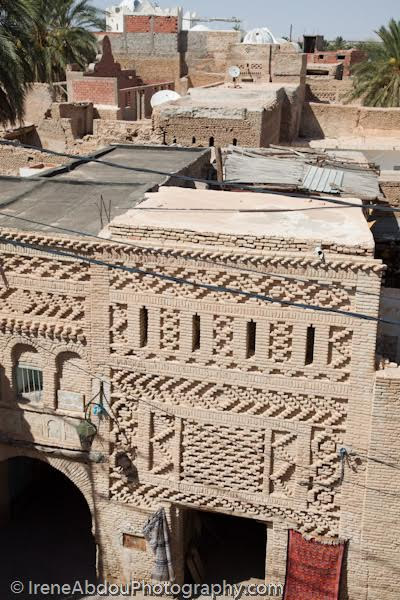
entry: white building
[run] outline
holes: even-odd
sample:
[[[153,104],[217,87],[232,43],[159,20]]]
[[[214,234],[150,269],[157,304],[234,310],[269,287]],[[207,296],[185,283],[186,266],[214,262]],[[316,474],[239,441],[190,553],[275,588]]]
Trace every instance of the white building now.
[[[199,22],[200,17],[196,12],[186,11],[183,16],[182,27],[183,30],[188,30],[193,29],[197,24],[198,26]]]

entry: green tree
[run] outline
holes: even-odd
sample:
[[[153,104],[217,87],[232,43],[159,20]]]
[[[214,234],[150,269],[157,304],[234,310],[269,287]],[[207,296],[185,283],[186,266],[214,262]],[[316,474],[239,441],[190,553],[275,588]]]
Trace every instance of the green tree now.
[[[341,36],[337,36],[334,41],[325,42],[324,47],[324,49],[330,51],[345,50],[350,48],[352,46]]]
[[[33,73],[31,55],[30,33],[34,26],[37,16],[30,0],[0,0],[0,125],[14,125],[23,118],[25,93],[33,79]]]
[[[354,81],[353,88],[348,100],[362,98],[363,105],[374,107],[400,107],[400,21],[391,19],[387,27],[383,26],[376,32],[382,43],[375,46],[373,51],[370,47],[369,58],[365,61],[354,66],[352,72]]]
[[[380,57],[382,50],[382,42],[373,40],[368,40],[362,41],[356,44],[355,48],[362,51],[366,54],[367,59],[374,60]]]
[[[65,77],[65,71],[68,64],[75,63],[84,68],[95,59],[97,51],[97,42],[92,29],[105,30],[104,13],[90,4],[90,0],[30,0],[40,17],[36,27],[32,33],[33,54],[35,58],[34,70],[36,81],[47,82],[62,81]]]

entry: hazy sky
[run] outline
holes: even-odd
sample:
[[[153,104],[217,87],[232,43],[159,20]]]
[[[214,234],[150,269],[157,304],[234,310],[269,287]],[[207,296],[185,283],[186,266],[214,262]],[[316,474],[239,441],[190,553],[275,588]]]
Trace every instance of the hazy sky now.
[[[345,39],[354,40],[372,38],[374,30],[387,23],[390,18],[400,19],[400,0],[241,0],[176,0],[159,0],[160,7],[169,7],[181,5],[186,9],[193,10],[205,17],[227,17],[236,16],[243,19],[244,29],[261,26],[268,26],[277,37],[288,34],[291,22],[293,25],[295,39],[305,33],[321,33],[329,40],[341,34]],[[115,4],[119,4],[121,0],[92,0],[93,3],[102,8]]]

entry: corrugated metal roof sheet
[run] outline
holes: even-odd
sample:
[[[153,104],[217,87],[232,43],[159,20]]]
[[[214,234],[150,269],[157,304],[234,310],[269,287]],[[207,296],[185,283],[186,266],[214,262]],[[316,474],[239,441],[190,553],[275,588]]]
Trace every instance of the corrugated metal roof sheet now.
[[[230,182],[259,185],[272,188],[284,187],[296,190],[304,189],[314,192],[352,196],[365,200],[374,200],[381,196],[377,172],[366,168],[352,168],[350,163],[343,168],[330,166],[322,167],[310,164],[314,157],[300,156],[288,156],[284,157],[263,155],[268,149],[248,149],[230,148],[224,158],[225,181]]]
[[[304,166],[302,162],[298,161],[290,161],[278,158],[241,156],[240,154],[233,153],[226,156],[225,167],[225,172],[226,180],[230,182],[270,184],[279,184],[297,187],[302,183],[304,174]]]
[[[303,188],[316,192],[334,194],[338,194],[343,191],[342,186],[343,186],[344,172],[341,170],[322,168],[314,166],[310,166],[306,172],[303,181]]]

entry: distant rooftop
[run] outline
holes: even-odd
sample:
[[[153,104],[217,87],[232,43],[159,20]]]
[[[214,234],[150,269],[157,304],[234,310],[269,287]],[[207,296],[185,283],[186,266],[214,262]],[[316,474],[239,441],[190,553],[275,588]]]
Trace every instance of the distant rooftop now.
[[[374,241],[362,209],[362,202],[358,199],[350,198],[345,201],[357,204],[355,208],[332,204],[324,199],[315,199],[264,193],[197,190],[169,187],[162,187],[157,194],[147,193],[144,201],[121,217],[117,217],[110,225],[111,231],[115,233],[121,228],[134,238],[136,230],[148,229],[154,235],[163,229],[186,232],[190,244],[191,232],[202,234],[207,241],[207,236],[231,236],[288,239],[319,243],[357,248],[361,247],[369,251],[374,249]]]
[[[286,89],[294,92],[300,86],[289,83],[267,83],[263,84],[253,83],[247,83],[235,88],[229,83],[209,88],[193,88],[189,90],[188,94],[177,100],[163,104],[159,109],[164,116],[173,115],[190,116],[196,118],[209,116],[210,112],[221,112],[219,118],[236,118],[242,118],[242,113],[237,111],[249,110],[254,111],[261,111],[275,102],[279,94]]]
[[[171,176],[165,176],[119,169],[97,163],[85,163],[79,158],[68,165],[50,170],[39,177],[31,178],[0,176],[0,211],[8,216],[0,215],[0,227],[27,230],[55,232],[50,225],[82,231],[97,235],[110,220],[121,215],[141,201],[147,191],[155,189],[169,180]],[[207,164],[210,152],[204,149],[183,149],[164,146],[150,146],[116,145],[97,153],[98,159],[138,168],[162,170],[171,175],[185,172],[191,164],[202,158]],[[14,216],[21,217],[44,223],[44,225],[35,225],[11,218]]]

